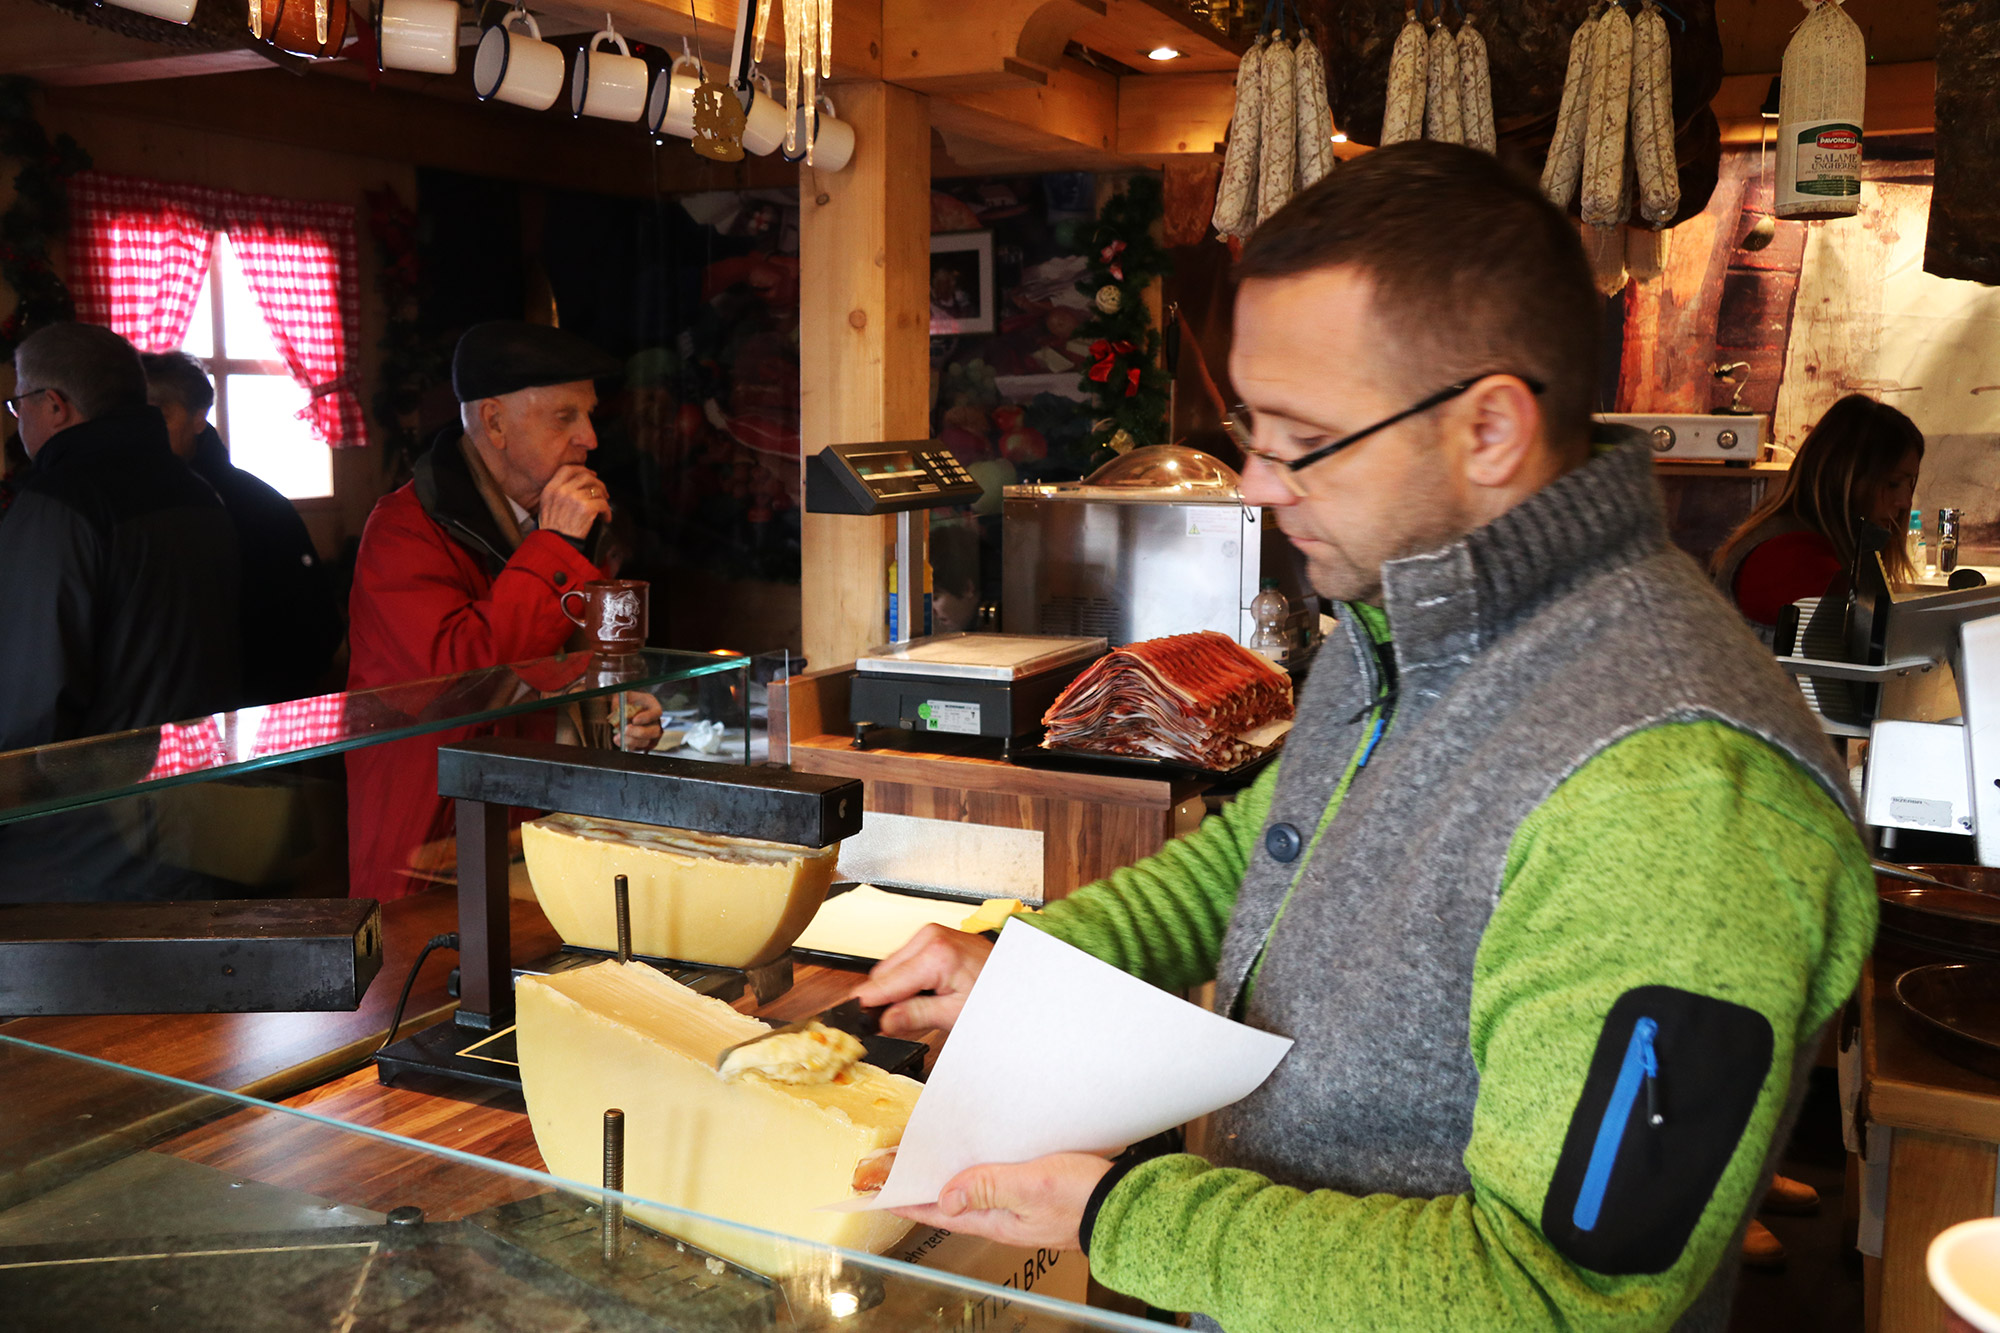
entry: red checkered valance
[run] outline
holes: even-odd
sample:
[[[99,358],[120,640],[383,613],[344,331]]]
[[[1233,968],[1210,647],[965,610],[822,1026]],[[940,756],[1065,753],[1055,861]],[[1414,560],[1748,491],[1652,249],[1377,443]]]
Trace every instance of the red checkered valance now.
[[[359,333],[356,212],[352,206],[294,200],[85,171],[70,179],[72,268],[79,318],[109,326],[146,352],[178,348],[184,339],[217,233],[227,232],[274,341],[293,379],[313,396],[303,414],[317,438],[333,446],[365,445],[365,423],[359,393],[357,342]]]

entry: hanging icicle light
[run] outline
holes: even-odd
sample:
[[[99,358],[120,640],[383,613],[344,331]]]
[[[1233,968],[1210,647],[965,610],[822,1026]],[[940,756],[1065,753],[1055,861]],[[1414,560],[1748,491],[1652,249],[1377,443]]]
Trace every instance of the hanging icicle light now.
[[[786,60],[786,124],[785,153],[795,157],[800,151],[799,136],[805,135],[804,160],[813,165],[818,113],[818,80],[831,72],[832,0],[785,0],[784,9]],[[772,0],[759,0],[754,27],[753,60],[762,62]]]

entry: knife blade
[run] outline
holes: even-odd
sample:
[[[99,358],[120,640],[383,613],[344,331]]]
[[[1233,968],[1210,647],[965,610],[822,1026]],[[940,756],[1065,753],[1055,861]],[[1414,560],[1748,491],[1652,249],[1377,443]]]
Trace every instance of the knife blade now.
[[[886,1006],[863,1007],[856,998],[850,998],[819,1012],[773,1028],[757,1036],[724,1048],[715,1058],[715,1067],[720,1072],[728,1058],[734,1052],[781,1035],[803,1031],[815,1023],[862,1038],[881,1035],[880,1019]]]

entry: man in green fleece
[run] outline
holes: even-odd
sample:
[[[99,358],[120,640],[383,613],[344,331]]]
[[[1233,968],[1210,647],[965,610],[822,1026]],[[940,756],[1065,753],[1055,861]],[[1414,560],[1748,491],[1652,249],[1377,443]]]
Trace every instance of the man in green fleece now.
[[[1873,938],[1875,896],[1838,763],[1792,685],[1666,534],[1647,449],[1628,433],[1592,438],[1598,301],[1572,224],[1489,154],[1416,142],[1367,154],[1263,224],[1240,259],[1231,375],[1251,410],[1245,501],[1273,507],[1321,593],[1345,605],[1300,701],[1296,730],[1275,769],[1194,834],[1024,920],[1151,982],[1174,990],[1215,979],[1218,1010],[1296,1042],[1266,1084],[1215,1118],[1212,1161],[1180,1154],[1139,1161],[1070,1154],[964,1171],[919,1219],[1020,1244],[1083,1247],[1104,1284],[1227,1330],[1721,1329],[1726,1323],[1739,1240],[1795,1113],[1822,1029],[1851,991]],[[984,941],[930,927],[877,969],[860,998],[888,1003],[891,1030],[950,1026],[986,955]]]

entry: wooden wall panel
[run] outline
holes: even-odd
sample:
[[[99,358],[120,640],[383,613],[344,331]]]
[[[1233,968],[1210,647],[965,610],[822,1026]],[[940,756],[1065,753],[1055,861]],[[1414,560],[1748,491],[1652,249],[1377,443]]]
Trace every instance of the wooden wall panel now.
[[[928,435],[928,271],[930,132],[929,98],[880,83],[843,86],[838,97],[842,116],[854,124],[857,146],[853,163],[837,176],[801,169],[801,449],[808,457],[830,442],[921,439]],[[818,668],[846,663],[883,640],[888,596],[883,552],[892,539],[891,520],[806,514],[803,521],[802,586],[803,638],[807,659]]]

